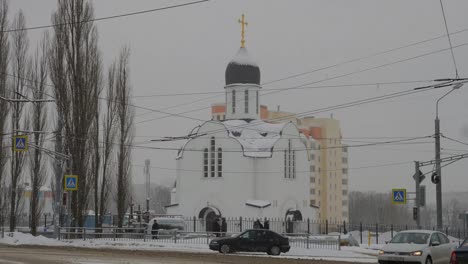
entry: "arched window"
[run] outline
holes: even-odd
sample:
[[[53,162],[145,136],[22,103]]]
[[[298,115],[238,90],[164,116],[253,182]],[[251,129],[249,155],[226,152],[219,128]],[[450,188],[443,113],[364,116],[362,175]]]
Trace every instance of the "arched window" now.
[[[215,138],[213,137],[211,137],[210,144],[210,173],[211,177],[215,177],[215,161],[216,163],[215,156]]]
[[[244,95],[245,99],[244,97],[245,109],[245,113],[248,113],[249,103],[249,91],[247,90],[244,91]]]
[[[292,143],[290,138],[288,141],[288,145],[286,150],[284,150],[284,170],[285,178],[294,179],[296,178],[296,158],[295,152],[292,148]]]
[[[232,90],[232,111],[233,115],[235,113],[236,105],[236,91],[234,90]]]
[[[222,177],[222,148],[218,148],[218,154],[217,152],[218,156],[217,167],[218,167],[217,169],[218,177]]]
[[[209,167],[208,160],[209,156],[208,158],[208,148],[205,148],[203,152],[203,175],[206,179],[208,176],[208,171]]]

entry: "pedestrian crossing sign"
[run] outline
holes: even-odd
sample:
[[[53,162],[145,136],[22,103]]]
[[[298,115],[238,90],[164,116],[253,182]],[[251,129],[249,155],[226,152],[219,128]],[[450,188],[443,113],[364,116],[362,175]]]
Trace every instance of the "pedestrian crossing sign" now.
[[[407,201],[406,194],[406,189],[392,189],[392,204],[406,204],[406,199]]]
[[[13,137],[13,150],[16,152],[23,152],[28,151],[28,136],[24,135],[26,136],[17,136]]]
[[[65,175],[64,184],[65,185],[64,187],[65,191],[74,191],[78,190],[78,176],[76,175]]]

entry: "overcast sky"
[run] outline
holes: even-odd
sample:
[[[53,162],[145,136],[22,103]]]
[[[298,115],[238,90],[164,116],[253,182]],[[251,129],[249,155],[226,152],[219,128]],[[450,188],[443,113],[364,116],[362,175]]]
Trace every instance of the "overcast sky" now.
[[[136,105],[173,113],[191,112],[182,114],[189,118],[171,117],[153,120],[164,115],[137,109],[136,123],[151,120],[136,125],[135,144],[148,145],[147,140],[160,137],[185,135],[200,122],[191,119],[210,119],[210,104],[224,101],[224,95],[213,98],[216,94],[181,96],[149,96],[154,95],[201,92],[223,92],[225,67],[240,46],[240,27],[236,20],[245,12],[247,22],[246,47],[261,67],[262,83],[313,70],[444,35],[445,31],[439,0],[395,0],[389,1],[361,0],[304,0],[284,1],[262,0],[213,0],[206,3],[142,15],[97,22],[100,35],[99,44],[104,57],[106,68],[117,55],[121,46],[128,45],[131,49],[131,76],[134,95]],[[324,107],[413,88],[429,82],[375,85],[388,82],[425,81],[456,76],[449,50],[409,60],[405,59],[447,48],[449,43],[445,37],[419,45],[313,73],[264,86],[263,91],[273,88],[284,88],[310,83],[309,87],[357,84],[375,84],[294,90],[261,97],[261,103],[275,110],[278,104],[283,111],[304,112]],[[450,87],[423,93],[314,115],[318,117],[329,117],[331,112],[341,123],[344,144],[352,145],[368,142],[392,140],[396,137],[414,137],[434,134],[435,101]],[[434,159],[434,139],[422,139],[420,144],[350,148],[349,159],[350,190],[386,192],[399,187],[414,189],[413,175],[415,166],[411,163],[379,167],[374,166]],[[468,84],[439,103],[442,134],[468,143]],[[175,151],[133,149],[133,165],[143,165],[145,159],[151,159],[152,181],[170,185],[175,174]],[[187,1],[137,0],[94,0],[95,16],[101,17],[167,6]],[[11,12],[23,8],[29,26],[49,24],[51,15],[56,5],[56,0],[10,0]],[[443,191],[466,191],[468,187],[468,159],[458,162],[443,169]],[[468,0],[444,0],[449,32],[468,30]],[[454,49],[460,77],[468,77],[468,46],[463,46]],[[443,155],[458,154],[468,152],[468,146],[442,139]],[[468,31],[453,35],[452,40],[454,46],[468,43]],[[397,61],[405,61],[339,78],[334,77]],[[428,202],[433,202],[435,186],[427,179]],[[137,183],[143,181],[143,168],[135,166],[133,172]],[[35,43],[42,31],[30,31],[31,41]],[[151,146],[181,146],[179,142],[170,144],[151,143]],[[166,109],[179,104],[186,105]],[[188,104],[204,98],[208,99]]]

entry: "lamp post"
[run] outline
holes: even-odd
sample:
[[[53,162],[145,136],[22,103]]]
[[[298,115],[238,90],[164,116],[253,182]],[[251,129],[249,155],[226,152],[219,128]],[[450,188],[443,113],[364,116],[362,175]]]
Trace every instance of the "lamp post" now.
[[[463,86],[463,83],[458,83],[453,86],[453,88],[437,100],[436,105],[435,131],[435,154],[436,168],[436,172],[431,179],[434,184],[436,184],[436,198],[437,220],[437,227],[439,230],[443,227],[442,222],[442,188],[441,173],[440,150],[441,150],[440,143],[440,121],[438,113],[439,102],[445,97],[454,91],[458,89]]]

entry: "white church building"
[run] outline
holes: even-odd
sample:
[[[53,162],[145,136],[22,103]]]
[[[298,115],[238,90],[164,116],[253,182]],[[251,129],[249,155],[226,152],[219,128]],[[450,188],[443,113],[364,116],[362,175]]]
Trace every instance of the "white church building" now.
[[[260,69],[248,54],[243,44],[226,69],[225,78],[226,115],[224,120],[210,120],[193,129],[190,138],[180,150],[176,159],[177,167],[176,183],[171,194],[171,204],[167,206],[167,214],[195,217],[201,220],[208,220],[218,217],[279,218],[287,220],[318,220],[318,208],[309,203],[310,181],[310,163],[304,137],[294,123],[265,122],[260,119]]]

